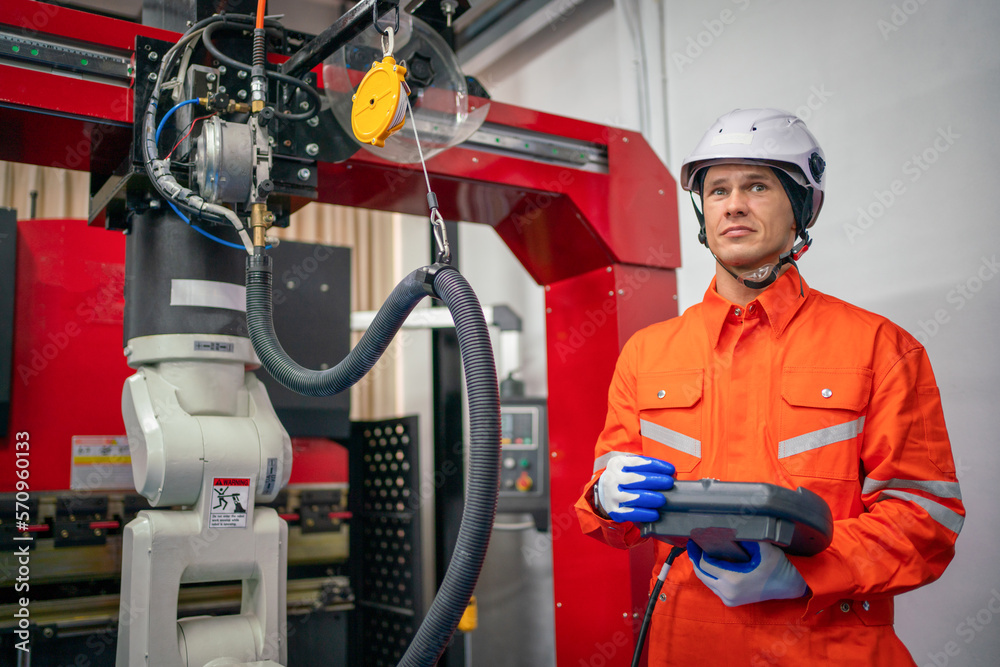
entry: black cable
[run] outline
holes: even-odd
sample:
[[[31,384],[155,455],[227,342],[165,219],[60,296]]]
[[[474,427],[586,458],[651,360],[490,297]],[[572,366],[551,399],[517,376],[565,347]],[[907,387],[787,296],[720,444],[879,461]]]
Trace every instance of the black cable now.
[[[322,99],[319,92],[313,87],[304,81],[277,71],[266,71],[266,76],[273,78],[283,83],[297,87],[309,96],[312,100],[313,104],[307,111],[299,113],[283,112],[276,110],[274,113],[275,117],[287,121],[304,121],[316,115],[321,107]]]
[[[655,605],[661,589],[666,577],[666,572],[662,572],[662,579],[658,576],[651,593],[637,639],[633,657],[631,667],[638,667],[645,643],[646,637]],[[665,561],[664,567],[668,569],[674,561],[686,548],[682,546],[674,546],[669,553]]]
[[[299,79],[274,70],[265,70],[265,76],[301,90],[312,100],[313,104],[307,111],[298,113],[275,111],[275,117],[287,121],[302,121],[307,120],[317,114],[322,104],[322,98],[319,92],[309,84]],[[218,29],[243,29],[242,26],[230,24],[223,21],[208,26],[202,35],[202,42],[211,55],[221,63],[232,68],[252,72],[253,68],[251,64],[243,63],[223,53],[213,42],[213,36]]]
[[[221,63],[233,68],[250,72],[252,69],[252,65],[237,60],[223,53],[213,42],[213,36],[216,31],[220,29],[241,30],[246,30],[247,27],[228,20],[231,17],[225,17],[224,19],[216,22],[206,27],[205,31],[202,35],[202,42],[211,55]],[[271,28],[270,32],[281,32],[276,28]]]

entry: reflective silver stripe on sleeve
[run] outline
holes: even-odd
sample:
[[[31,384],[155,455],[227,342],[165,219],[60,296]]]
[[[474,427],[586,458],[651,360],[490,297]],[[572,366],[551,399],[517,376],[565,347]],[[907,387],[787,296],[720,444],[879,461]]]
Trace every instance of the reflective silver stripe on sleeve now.
[[[885,489],[912,489],[919,490],[943,499],[962,499],[959,483],[930,480],[909,480],[892,478],[887,480],[878,480],[870,478],[866,478],[863,485],[862,494],[868,494]]]
[[[961,531],[964,521],[964,517],[957,513],[930,499],[902,491],[888,490],[881,493],[876,500],[877,502],[887,497],[895,498],[914,503],[924,509],[934,520],[947,529],[957,534]]]
[[[821,429],[779,442],[778,458],[783,458],[809,451],[852,438],[858,435],[862,432],[865,417],[849,422]]]
[[[595,459],[593,472],[595,473],[607,467],[607,465],[611,459],[617,456],[622,456],[633,455],[633,453],[616,451],[611,451]]]
[[[700,441],[647,420],[640,420],[640,429],[641,435],[662,444],[692,456],[701,458],[701,445]]]

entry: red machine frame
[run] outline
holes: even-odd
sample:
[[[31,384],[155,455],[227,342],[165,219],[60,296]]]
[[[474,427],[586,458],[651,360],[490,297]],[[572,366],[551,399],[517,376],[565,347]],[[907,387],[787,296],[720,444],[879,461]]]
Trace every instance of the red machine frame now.
[[[619,351],[630,335],[641,327],[677,315],[675,270],[680,263],[675,181],[640,134],[492,102],[487,122],[523,130],[588,142],[607,148],[608,173],[597,173],[458,146],[435,157],[426,164],[445,218],[492,225],[533,277],[546,290],[550,472],[557,658],[560,665],[628,665],[634,640],[635,612],[641,613],[647,598],[652,549],[616,551],[581,534],[573,506],[592,473],[593,445],[604,422],[607,389]],[[0,159],[88,171],[91,149],[97,141],[131,142],[133,88],[0,64],[0,120],[7,137],[0,145]],[[343,163],[319,165],[319,201],[425,216],[425,191],[420,167],[391,164],[362,151]],[[0,11],[0,24],[131,53],[137,35],[174,41],[178,34],[31,0],[5,0]],[[0,440],[0,454],[5,462],[13,459],[12,440]],[[52,453],[69,450],[69,442],[52,446]],[[114,377],[114,393],[120,393],[121,381]]]

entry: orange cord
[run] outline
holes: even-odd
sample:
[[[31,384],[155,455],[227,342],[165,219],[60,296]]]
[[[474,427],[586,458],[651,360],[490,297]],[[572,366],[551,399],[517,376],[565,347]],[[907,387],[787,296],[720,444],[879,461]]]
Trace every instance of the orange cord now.
[[[264,20],[266,5],[266,0],[258,0],[256,19],[256,29],[263,29],[264,25]]]

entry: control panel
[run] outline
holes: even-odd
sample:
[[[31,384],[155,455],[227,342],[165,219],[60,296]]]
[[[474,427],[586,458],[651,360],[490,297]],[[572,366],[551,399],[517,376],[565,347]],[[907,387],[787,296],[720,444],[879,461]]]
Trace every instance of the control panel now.
[[[549,497],[547,460],[548,448],[546,410],[545,399],[524,398],[504,399],[501,403],[501,473],[498,512],[532,513],[539,530],[547,530]]]

